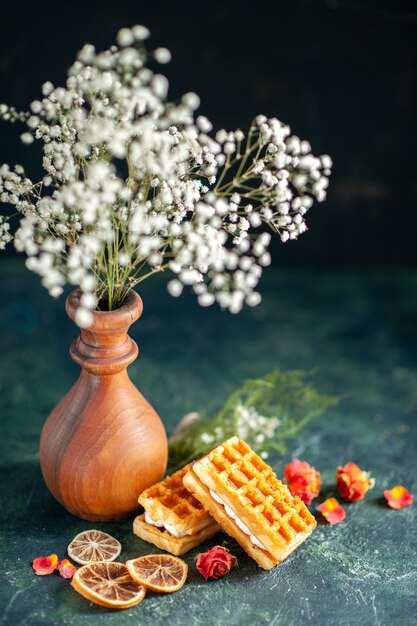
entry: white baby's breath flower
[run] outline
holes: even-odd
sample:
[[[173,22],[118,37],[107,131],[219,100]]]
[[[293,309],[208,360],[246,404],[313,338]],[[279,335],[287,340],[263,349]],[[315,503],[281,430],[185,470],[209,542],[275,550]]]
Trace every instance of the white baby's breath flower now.
[[[257,292],[252,292],[248,294],[246,298],[246,302],[249,306],[253,307],[258,305],[261,301],[261,295]]]
[[[168,283],[167,287],[169,292],[173,297],[177,297],[180,296],[183,290],[183,286],[181,282],[178,280],[173,280]]]
[[[88,292],[92,292],[95,290],[96,284],[96,280],[94,276],[90,274],[88,274],[84,276],[80,282],[80,286],[83,291]]]
[[[31,133],[27,132],[26,132],[21,135],[21,139],[24,144],[29,144],[33,143],[34,139],[33,135]]]
[[[94,319],[91,311],[84,307],[79,306],[76,311],[75,318],[76,324],[81,328],[88,328],[92,324]]]
[[[134,32],[130,29],[126,28],[122,28],[118,33],[117,37],[117,41],[120,46],[129,46],[134,42],[135,38]]]
[[[206,307],[211,306],[215,301],[215,296],[211,293],[203,293],[198,297],[198,301],[201,306]]]
[[[191,110],[196,110],[200,105],[200,100],[199,96],[195,93],[194,92],[190,92],[186,94],[185,94],[182,99],[183,103],[187,105]]]
[[[143,40],[147,39],[150,35],[150,32],[148,28],[142,25],[137,25],[132,28],[132,32],[134,36],[137,40]]]
[[[158,74],[153,77],[151,82],[153,90],[156,96],[162,100],[166,97],[168,90],[169,85],[168,81],[164,75]]]
[[[153,54],[156,61],[161,64],[166,64],[170,62],[171,60],[171,53],[167,48],[163,47],[158,47],[160,48],[155,49]]]
[[[42,110],[42,104],[40,101],[36,100],[31,103],[30,107],[32,111],[32,112],[36,114],[41,112]]]
[[[330,156],[328,155],[323,155],[319,158],[321,159],[321,163],[324,168],[331,169],[332,165],[333,167],[333,162]]]
[[[118,256],[118,264],[123,267],[128,266],[129,263],[131,259],[130,260],[130,256],[126,253],[121,252]]]
[[[81,305],[87,309],[91,309],[91,310],[95,308],[97,304],[97,300],[94,294],[90,293],[83,293],[80,300]]]
[[[63,288],[59,286],[55,286],[50,289],[49,290],[49,294],[53,297],[59,297],[63,292]]]
[[[198,127],[202,132],[206,133],[211,131],[213,127],[210,121],[209,121],[207,117],[203,116],[198,116],[196,122],[196,123]]]
[[[46,81],[42,86],[42,92],[44,96],[49,96],[51,92],[52,92],[54,88],[53,84],[49,81]]]

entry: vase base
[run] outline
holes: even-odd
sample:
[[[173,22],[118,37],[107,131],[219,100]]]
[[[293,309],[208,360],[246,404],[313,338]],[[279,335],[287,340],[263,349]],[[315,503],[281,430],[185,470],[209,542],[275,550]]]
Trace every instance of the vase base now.
[[[104,515],[100,515],[86,514],[82,512],[72,510],[66,507],[65,507],[68,512],[72,515],[79,518],[87,521],[96,522],[113,522],[122,521],[136,514],[138,509],[125,513],[117,515],[110,515],[106,516]]]

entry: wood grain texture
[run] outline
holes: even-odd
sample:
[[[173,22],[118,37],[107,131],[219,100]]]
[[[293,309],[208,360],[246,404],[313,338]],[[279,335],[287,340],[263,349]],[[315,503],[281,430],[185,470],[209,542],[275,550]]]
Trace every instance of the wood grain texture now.
[[[162,478],[167,465],[167,442],[165,430],[158,415],[129,379],[126,368],[138,355],[137,345],[127,334],[129,326],[141,315],[143,308],[141,298],[132,290],[122,308],[111,312],[94,312],[94,323],[87,329],[81,329],[80,337],[73,342],[70,352],[72,357],[82,368],[79,379],[47,419],[41,435],[40,448],[40,459],[42,474],[51,493],[73,514],[92,521],[107,521],[120,519],[127,516],[138,507],[137,498],[142,491]],[[78,290],[68,296],[66,308],[70,318],[74,319],[80,295]]]

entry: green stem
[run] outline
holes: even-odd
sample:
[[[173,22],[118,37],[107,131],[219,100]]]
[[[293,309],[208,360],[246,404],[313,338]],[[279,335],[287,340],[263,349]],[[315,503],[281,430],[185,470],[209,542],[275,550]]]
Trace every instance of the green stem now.
[[[163,271],[168,267],[168,263],[165,264],[156,268],[155,268],[146,274],[136,280],[134,284],[131,286],[138,284],[144,280],[157,273],[161,271]]]

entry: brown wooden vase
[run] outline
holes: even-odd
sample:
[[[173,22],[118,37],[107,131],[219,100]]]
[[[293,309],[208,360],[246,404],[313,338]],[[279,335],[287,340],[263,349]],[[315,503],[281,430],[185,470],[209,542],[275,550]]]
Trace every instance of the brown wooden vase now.
[[[42,431],[40,445],[40,460],[43,477],[53,496],[72,513],[84,519],[95,521],[109,521],[124,518],[138,507],[138,496],[142,491],[162,478],[167,464],[167,438],[162,422],[154,410],[129,379],[126,367],[137,358],[138,346],[127,334],[130,325],[140,317],[143,309],[142,299],[132,290],[122,306],[113,312],[94,312],[94,321],[88,329],[81,329],[81,335],[71,344],[70,355],[82,368],[78,381],[50,415]],[[68,296],[65,307],[69,316],[74,321],[81,293],[77,289]]]

